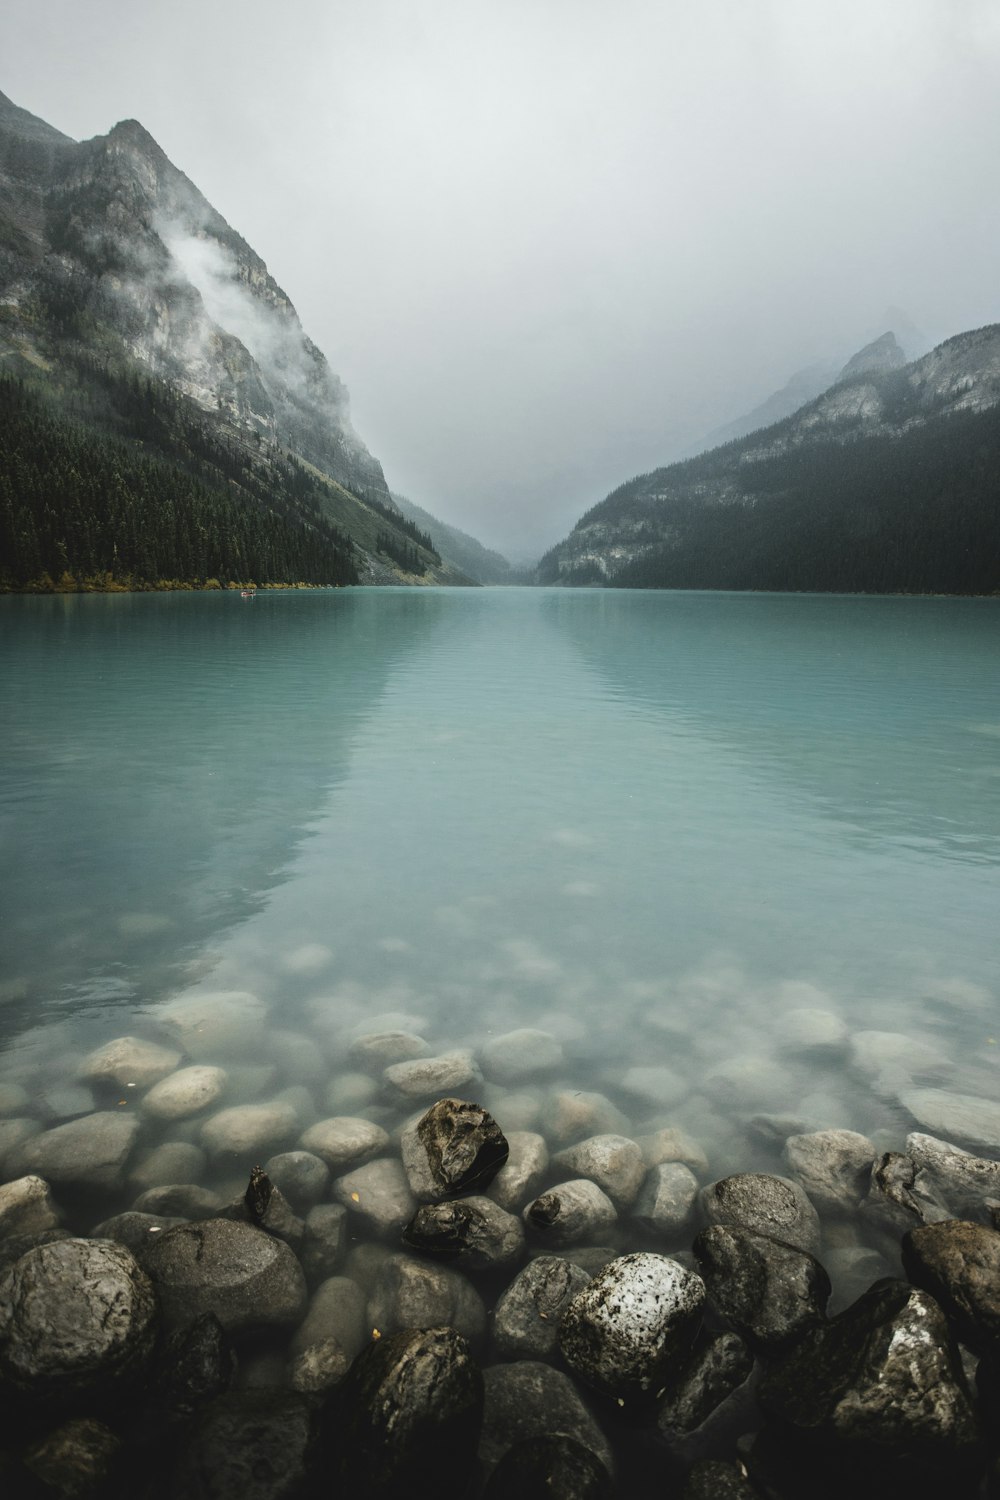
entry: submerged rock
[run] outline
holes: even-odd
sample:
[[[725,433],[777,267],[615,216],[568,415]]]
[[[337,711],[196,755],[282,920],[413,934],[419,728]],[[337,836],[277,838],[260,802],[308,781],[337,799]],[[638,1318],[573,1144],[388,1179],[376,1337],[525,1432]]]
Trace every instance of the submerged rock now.
[[[836,1129],[792,1135],[785,1140],[784,1156],[790,1170],[818,1209],[835,1214],[853,1213],[869,1191],[872,1165],[878,1154],[874,1144],[866,1137],[856,1132]]]
[[[621,1257],[605,1267],[575,1297],[564,1314],[559,1334],[559,1348],[569,1369],[587,1384],[606,1395],[624,1401],[645,1399],[658,1392],[672,1369],[683,1363],[701,1319],[706,1290],[701,1278],[665,1256],[641,1252]]]
[[[429,1051],[428,1043],[421,1037],[405,1030],[392,1029],[365,1033],[355,1038],[349,1050],[349,1058],[359,1067],[381,1073],[386,1067],[399,1062],[410,1061],[425,1056]]]
[[[800,1185],[785,1178],[762,1173],[739,1173],[718,1181],[703,1189],[700,1200],[703,1211],[711,1224],[728,1224],[766,1235],[814,1254],[818,1252],[820,1241],[820,1226],[816,1211]]]
[[[347,1365],[359,1354],[370,1338],[364,1293],[355,1281],[345,1276],[334,1276],[320,1284],[311,1297],[306,1315],[295,1332],[289,1346],[290,1354],[298,1355],[312,1346],[332,1340],[343,1350]]]
[[[378,1158],[335,1180],[332,1186],[333,1196],[371,1233],[380,1238],[395,1238],[411,1218],[417,1206],[401,1164],[396,1158]]]
[[[567,1375],[545,1363],[523,1360],[489,1367],[483,1371],[485,1406],[479,1456],[484,1470],[489,1476],[511,1448],[523,1442],[557,1433],[570,1437],[590,1451],[608,1472],[613,1472],[614,1460],[607,1440]]]
[[[632,1216],[638,1225],[648,1233],[669,1241],[680,1237],[688,1227],[692,1218],[699,1191],[698,1181],[689,1167],[678,1161],[666,1161],[651,1169],[648,1173],[633,1208]]]
[[[509,1448],[494,1470],[483,1495],[483,1500],[614,1500],[615,1489],[609,1471],[592,1450],[571,1436],[557,1433],[542,1435],[520,1441]]]
[[[426,1205],[419,1208],[403,1232],[403,1243],[426,1254],[452,1259],[460,1266],[471,1271],[494,1270],[517,1264],[524,1254],[524,1232],[520,1220],[486,1197],[474,1196],[451,1202]]]
[[[315,1406],[306,1397],[290,1390],[237,1390],[219,1396],[204,1409],[181,1450],[169,1492],[189,1500],[219,1500],[223,1497],[238,1497],[242,1500],[291,1500],[304,1492],[318,1461],[318,1421]]]
[[[548,1360],[557,1354],[559,1328],[563,1315],[573,1298],[591,1279],[588,1273],[564,1259],[541,1255],[522,1270],[498,1300],[493,1317],[493,1338],[497,1352],[506,1359]]]
[[[156,1397],[172,1413],[179,1416],[188,1416],[230,1388],[236,1371],[236,1360],[229,1339],[214,1313],[204,1313],[167,1337],[157,1357],[153,1386]]]
[[[264,1170],[276,1188],[280,1190],[295,1212],[304,1213],[322,1200],[329,1186],[330,1178],[329,1168],[317,1155],[305,1150],[295,1150],[270,1157],[264,1164]]]
[[[299,1263],[287,1245],[250,1225],[231,1220],[213,1219],[172,1229],[151,1245],[143,1260],[154,1283],[166,1322],[174,1328],[205,1312],[214,1312],[228,1333],[256,1327],[295,1325],[307,1303],[305,1279]]]
[[[89,1054],[80,1066],[80,1078],[93,1085],[112,1085],[120,1088],[133,1087],[143,1090],[155,1085],[178,1067],[181,1060],[181,1052],[147,1040],[130,1036],[124,1036],[113,1040]]]
[[[367,1323],[370,1330],[377,1330],[384,1335],[406,1330],[446,1326],[454,1328],[473,1346],[484,1336],[487,1322],[486,1308],[481,1297],[464,1275],[450,1267],[419,1260],[407,1255],[393,1253],[386,1256],[376,1272],[367,1301]]]
[[[207,1219],[220,1213],[223,1207],[223,1200],[219,1194],[193,1183],[168,1183],[148,1190],[138,1196],[133,1204],[133,1210],[137,1213],[171,1216],[187,1219]]]
[[[561,1248],[596,1239],[610,1231],[617,1223],[617,1214],[611,1201],[596,1184],[586,1178],[561,1184],[537,1197],[524,1211],[524,1223],[535,1238],[550,1247]]]
[[[15,1390],[42,1400],[61,1400],[71,1397],[104,1396],[125,1386],[144,1370],[152,1352],[156,1329],[156,1304],[150,1280],[126,1247],[109,1241],[66,1239],[28,1251],[0,1281],[0,1376]]]
[[[553,1144],[560,1147],[589,1136],[604,1133],[627,1135],[631,1127],[628,1118],[604,1094],[582,1091],[563,1090],[555,1093],[547,1102],[544,1108],[542,1124],[546,1135]]]
[[[913,1132],[906,1138],[906,1153],[917,1169],[917,1186],[931,1193],[946,1204],[952,1215],[988,1220],[990,1206],[1000,1202],[1000,1161],[986,1159],[929,1135]]]
[[[121,1439],[103,1423],[91,1418],[80,1418],[68,1422],[28,1448],[24,1455],[24,1468],[41,1484],[43,1494],[73,1500],[77,1497],[100,1495],[111,1482],[114,1466],[122,1446]]]
[[[29,1139],[16,1149],[8,1163],[8,1168],[18,1162],[18,1173],[36,1174],[52,1184],[111,1191],[121,1185],[126,1164],[139,1130],[139,1120],[127,1114],[103,1111],[63,1124]]]
[[[470,1051],[457,1050],[437,1057],[422,1058],[395,1064],[386,1068],[383,1075],[387,1083],[404,1098],[417,1100],[443,1095],[452,1095],[481,1080],[481,1076]]]
[[[196,1114],[216,1103],[227,1087],[228,1076],[222,1068],[202,1064],[191,1066],[170,1074],[152,1087],[141,1103],[144,1113],[158,1120],[182,1119]]]
[[[365,1496],[367,1500],[405,1500],[420,1493],[463,1494],[469,1482],[483,1418],[483,1379],[462,1337],[447,1327],[398,1333],[369,1344],[354,1362],[336,1393],[334,1466],[339,1484],[336,1493]]]
[[[316,1204],[305,1218],[303,1240],[298,1256],[309,1286],[313,1286],[335,1274],[345,1255],[348,1227],[347,1210],[340,1204]]]
[[[200,1148],[186,1141],[168,1141],[141,1154],[129,1167],[129,1183],[134,1191],[141,1191],[167,1184],[186,1183],[196,1183],[204,1175],[207,1165],[207,1156]]]
[[[830,1278],[817,1260],[803,1250],[736,1226],[714,1225],[703,1231],[695,1240],[694,1249],[709,1298],[721,1317],[756,1348],[770,1353],[789,1343],[806,1329],[822,1321],[831,1292]]]
[[[552,1159],[552,1167],[571,1178],[585,1178],[596,1183],[607,1195],[619,1212],[628,1209],[634,1201],[642,1185],[646,1170],[641,1150],[636,1142],[624,1136],[607,1134],[589,1137],[557,1153]]]
[[[694,1436],[719,1413],[720,1409],[748,1380],[754,1365],[753,1356],[744,1341],[735,1333],[725,1332],[716,1335],[699,1348],[656,1406],[656,1425],[660,1437],[677,1453],[690,1453]]]
[[[264,1003],[250,992],[224,992],[202,992],[181,996],[149,1008],[153,1019],[172,1033],[189,1056],[197,1060],[220,1057],[255,1056],[261,1049],[267,1012]]]
[[[266,1103],[241,1105],[223,1110],[208,1119],[201,1128],[200,1137],[203,1146],[213,1156],[229,1155],[245,1158],[261,1158],[293,1139],[299,1130],[299,1117],[292,1105],[280,1100],[274,1100]]]
[[[480,1050],[480,1060],[485,1077],[502,1084],[517,1083],[527,1078],[553,1071],[561,1066],[563,1059],[562,1047],[556,1038],[548,1032],[529,1028],[521,1028],[494,1038],[484,1044]]]
[[[543,1137],[534,1131],[511,1131],[508,1137],[508,1158],[489,1187],[487,1195],[509,1212],[519,1213],[530,1199],[535,1197],[543,1181],[549,1162],[549,1154]]]
[[[928,1131],[976,1151],[1000,1154],[1000,1104],[986,1098],[949,1092],[938,1088],[904,1090],[899,1096],[901,1105]]]
[[[304,1132],[300,1140],[300,1148],[321,1159],[335,1176],[365,1163],[385,1150],[389,1144],[389,1136],[384,1129],[368,1120],[356,1117],[333,1117],[315,1123]]]
[[[401,1147],[403,1165],[413,1193],[419,1201],[433,1203],[467,1192],[482,1193],[507,1161],[509,1151],[508,1142],[493,1117],[476,1103],[447,1097],[436,1102],[413,1127],[402,1132]]]
[[[52,1199],[48,1183],[37,1175],[28,1175],[0,1186],[0,1241],[14,1236],[39,1234],[58,1226],[59,1217]]]

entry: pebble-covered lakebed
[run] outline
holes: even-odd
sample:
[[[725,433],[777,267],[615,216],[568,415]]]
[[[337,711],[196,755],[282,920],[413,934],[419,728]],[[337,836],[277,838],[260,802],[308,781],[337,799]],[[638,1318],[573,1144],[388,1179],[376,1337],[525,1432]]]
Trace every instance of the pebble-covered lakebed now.
[[[996,1458],[1000,1302],[1000,1108],[988,1098],[949,1089],[949,1066],[925,1041],[882,1031],[849,1032],[835,1011],[815,1003],[781,1010],[782,1064],[793,1078],[845,1068],[868,1092],[881,1122],[866,1135],[842,1122],[765,1111],[745,1118],[742,1158],[725,1162],[669,1097],[690,1098],[684,1075],[656,1062],[607,1069],[604,1090],[575,1088],[573,1018],[486,1037],[479,1046],[442,1049],[427,1016],[313,1006],[311,1032],[289,1032],[253,993],[201,990],[150,1006],[131,1035],[114,1037],[74,1062],[77,1113],[59,1123],[26,1058],[0,1073],[0,1376],[4,1493],[33,1495],[264,1496],[356,1495],[779,1496],[904,1493],[978,1496]],[[735,1083],[701,1078],[720,1119]]]

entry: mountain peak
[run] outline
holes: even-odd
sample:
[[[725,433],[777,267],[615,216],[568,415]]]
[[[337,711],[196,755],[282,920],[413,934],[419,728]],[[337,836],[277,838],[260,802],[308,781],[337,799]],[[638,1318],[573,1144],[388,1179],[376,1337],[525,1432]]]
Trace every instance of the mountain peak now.
[[[43,120],[17,105],[7,96],[0,91],[0,126],[8,132],[28,140],[44,141],[51,143],[72,143],[72,139]]]
[[[881,374],[901,367],[908,362],[905,355],[892,331],[888,331],[868,344],[851,357],[838,376],[838,383],[864,375]]]

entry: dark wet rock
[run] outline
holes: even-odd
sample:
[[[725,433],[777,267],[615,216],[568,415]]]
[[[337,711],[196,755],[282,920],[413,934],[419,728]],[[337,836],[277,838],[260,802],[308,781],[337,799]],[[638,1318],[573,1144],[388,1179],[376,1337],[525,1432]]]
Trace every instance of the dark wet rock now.
[[[910,1157],[898,1152],[888,1152],[877,1158],[872,1168],[868,1195],[861,1205],[860,1215],[896,1237],[925,1222],[934,1222],[948,1217],[946,1209],[929,1196],[925,1186],[919,1183],[916,1165]]]
[[[412,1191],[419,1201],[433,1203],[464,1193],[483,1193],[507,1160],[509,1149],[505,1136],[491,1115],[475,1103],[453,1098],[445,1098],[436,1102],[412,1128],[404,1131],[401,1140],[402,1161]]]
[[[378,1158],[335,1180],[332,1185],[332,1194],[367,1231],[377,1237],[395,1240],[413,1215],[417,1206],[401,1164],[396,1158]]]
[[[665,1384],[670,1373],[684,1361],[701,1320],[706,1291],[700,1277],[663,1255],[639,1253],[623,1256],[607,1265],[573,1298],[562,1319],[558,1340],[563,1359],[572,1373],[599,1392],[623,1401],[648,1399]]]
[[[124,1245],[134,1254],[141,1264],[147,1249],[157,1236],[185,1222],[184,1218],[127,1211],[103,1221],[94,1227],[89,1237],[96,1239],[110,1239]]]
[[[761,1492],[750,1482],[743,1464],[712,1459],[699,1461],[690,1470],[680,1500],[761,1500]]]
[[[611,1201],[599,1187],[587,1178],[560,1184],[537,1197],[524,1211],[524,1223],[534,1238],[552,1248],[561,1248],[593,1240],[609,1233],[617,1223],[617,1213]]]
[[[188,1416],[231,1387],[236,1369],[236,1361],[229,1338],[217,1317],[210,1312],[200,1315],[188,1324],[167,1336],[157,1358],[153,1387],[157,1399],[171,1412],[179,1416]]]
[[[305,1397],[295,1392],[270,1389],[232,1391],[217,1398],[201,1414],[183,1449],[175,1471],[171,1494],[190,1500],[290,1500],[301,1495],[309,1481],[318,1461],[317,1417],[314,1405]]]
[[[967,1221],[952,1220],[919,1227],[906,1235],[902,1245],[903,1266],[909,1279],[932,1295],[953,1323],[958,1337],[972,1349],[995,1360],[1000,1359],[1000,1234],[993,1228]]]
[[[804,1330],[822,1320],[831,1291],[830,1281],[822,1265],[811,1254],[784,1243],[736,1226],[714,1225],[700,1233],[693,1246],[708,1295],[717,1312],[756,1349],[772,1353],[800,1335]]]
[[[356,1117],[342,1116],[318,1121],[303,1133],[300,1140],[300,1148],[319,1157],[336,1177],[367,1162],[386,1149],[389,1143],[389,1136],[382,1127],[366,1119]]]
[[[589,1137],[557,1153],[550,1164],[562,1175],[572,1179],[584,1178],[596,1183],[620,1212],[631,1207],[642,1185],[646,1169],[641,1149],[634,1141],[624,1136],[607,1134]]]
[[[404,1244],[423,1253],[453,1260],[467,1271],[493,1271],[516,1265],[524,1256],[524,1231],[520,1220],[486,1197],[474,1196],[455,1201],[421,1206],[403,1230]]]
[[[58,1226],[59,1217],[47,1182],[36,1175],[28,1175],[0,1185],[0,1241],[15,1236],[39,1234]]]
[[[330,1391],[341,1382],[350,1367],[351,1361],[343,1347],[336,1339],[331,1337],[311,1344],[289,1358],[282,1382],[295,1391],[314,1396]]]
[[[904,1089],[899,1096],[900,1102],[913,1118],[930,1133],[973,1150],[1000,1156],[1000,1103],[983,1097],[953,1093],[942,1089]]]
[[[480,1050],[480,1061],[485,1076],[492,1081],[506,1084],[517,1083],[527,1078],[551,1072],[561,1066],[563,1058],[562,1046],[550,1032],[528,1028],[521,1028],[492,1039],[484,1044]]]
[[[363,1069],[381,1073],[387,1066],[424,1057],[430,1050],[426,1041],[417,1034],[403,1030],[392,1029],[366,1033],[358,1036],[349,1049],[349,1058],[357,1066]]]
[[[856,1132],[837,1129],[793,1135],[785,1140],[784,1156],[792,1176],[798,1181],[818,1210],[835,1214],[852,1214],[868,1193],[872,1166],[878,1154],[874,1145],[869,1139]]]
[[[485,1473],[490,1476],[509,1449],[522,1442],[558,1433],[572,1438],[593,1453],[609,1473],[614,1473],[614,1460],[607,1440],[567,1375],[544,1362],[518,1361],[489,1367],[483,1371],[485,1406],[479,1455]]]
[[[142,1373],[151,1355],[156,1331],[156,1304],[149,1278],[126,1247],[109,1241],[66,1239],[36,1248],[21,1258],[0,1282],[0,1375],[12,1389],[43,1400],[109,1394]]]
[[[782,1177],[758,1173],[739,1173],[720,1180],[703,1189],[700,1199],[702,1209],[710,1224],[726,1224],[761,1233],[816,1255],[820,1244],[820,1228],[817,1213],[800,1185]]]
[[[319,1156],[307,1150],[296,1150],[272,1156],[264,1163],[264,1169],[273,1184],[284,1196],[295,1213],[304,1214],[323,1199],[329,1186],[330,1178],[329,1168]]]
[[[527,1202],[534,1198],[542,1184],[549,1162],[549,1154],[544,1138],[533,1131],[511,1131],[507,1137],[509,1154],[506,1162],[490,1185],[487,1195],[509,1212],[520,1213]]]
[[[82,1500],[86,1497],[97,1497],[107,1492],[121,1447],[121,1439],[103,1423],[91,1418],[81,1418],[68,1422],[28,1448],[23,1457],[24,1467],[38,1482],[44,1495],[56,1500]]]
[[[986,1159],[929,1135],[915,1132],[906,1137],[906,1153],[917,1168],[917,1184],[946,1205],[951,1215],[979,1219],[988,1222],[990,1206],[1000,1202],[1000,1161]]]
[[[347,1210],[339,1204],[318,1204],[308,1212],[305,1221],[303,1239],[299,1257],[308,1284],[312,1287],[336,1273],[342,1263],[346,1248],[348,1228]]]
[[[220,1211],[219,1217],[253,1225],[282,1240],[297,1254],[303,1243],[305,1232],[304,1222],[296,1216],[280,1190],[268,1184],[270,1190],[266,1194],[262,1192],[256,1197],[256,1208],[264,1208],[259,1218],[252,1212],[247,1198],[252,1196],[250,1190],[234,1200]],[[253,1187],[259,1189],[259,1182],[254,1182]]]
[[[111,1191],[121,1185],[126,1164],[139,1130],[139,1122],[135,1117],[123,1112],[101,1111],[69,1122],[30,1138],[12,1152],[7,1164],[8,1170],[16,1169],[16,1175],[36,1174],[51,1184]]]
[[[271,1180],[260,1165],[255,1165],[251,1170],[250,1177],[243,1201],[249,1217],[252,1222],[260,1224],[267,1213],[273,1190]]]
[[[346,1276],[337,1276],[327,1280],[318,1287],[310,1300],[306,1315],[296,1330],[289,1346],[291,1354],[298,1354],[313,1345],[332,1339],[344,1350],[348,1363],[354,1359],[370,1338],[371,1331],[367,1321],[365,1295],[356,1282]]]
[[[341,1489],[330,1492],[364,1496],[369,1500],[411,1500],[412,1496],[430,1493],[463,1495],[469,1482],[483,1416],[483,1378],[464,1341],[452,1328],[441,1328],[397,1333],[367,1345],[337,1389],[332,1424],[334,1439],[332,1458]]]
[[[481,1076],[470,1052],[462,1049],[438,1056],[397,1063],[386,1068],[383,1075],[387,1083],[403,1098],[418,1100],[452,1095],[480,1081]]]
[[[524,1440],[510,1447],[494,1470],[483,1495],[483,1500],[614,1500],[615,1488],[607,1468],[590,1449],[572,1437],[562,1434],[548,1434]]]
[[[416,1259],[407,1255],[390,1253],[385,1257],[374,1277],[367,1301],[367,1325],[385,1335],[405,1330],[445,1326],[453,1327],[473,1346],[481,1340],[486,1330],[487,1314],[482,1298],[465,1276],[450,1267]]]
[[[902,1484],[925,1479],[930,1471],[945,1473],[958,1485],[962,1474],[979,1464],[978,1430],[958,1355],[942,1310],[928,1294],[899,1281],[883,1281],[830,1323],[806,1332],[780,1363],[772,1367],[761,1382],[758,1396],[765,1411],[779,1424],[775,1442],[782,1451],[805,1444],[811,1471],[832,1462],[847,1475],[862,1475],[874,1494],[880,1480],[898,1493]]]
[[[0,1241],[0,1278],[12,1268],[22,1256],[33,1250],[42,1246],[69,1239],[74,1237],[67,1229],[55,1228],[37,1233],[9,1236]]]
[[[591,1279],[586,1272],[566,1260],[550,1256],[542,1256],[528,1263],[497,1301],[493,1321],[493,1341],[498,1354],[507,1359],[545,1360],[556,1357],[558,1349],[558,1332],[564,1312],[574,1297]]]
[[[563,1090],[555,1092],[545,1106],[543,1125],[546,1135],[558,1148],[589,1136],[602,1133],[628,1134],[630,1127],[629,1119],[604,1094],[582,1091]]]
[[[138,1196],[131,1207],[134,1212],[180,1218],[188,1220],[204,1220],[218,1215],[224,1207],[220,1194],[195,1184],[180,1183],[163,1185],[148,1190]]]
[[[632,1211],[632,1217],[645,1232],[667,1240],[673,1240],[683,1235],[690,1225],[699,1191],[698,1181],[689,1167],[679,1161],[668,1161],[655,1166],[648,1171]]]
[[[679,1377],[674,1380],[656,1409],[656,1424],[659,1435],[675,1453],[686,1457],[705,1456],[701,1451],[711,1439],[706,1427],[712,1432],[723,1407],[748,1380],[754,1365],[753,1355],[742,1339],[735,1333],[725,1332],[716,1335],[695,1352]]]
[[[295,1325],[306,1305],[306,1282],[296,1257],[283,1242],[247,1224],[223,1219],[183,1225],[160,1236],[145,1255],[145,1264],[154,1283],[166,1323],[174,1328],[207,1311],[214,1312],[228,1333],[255,1327]]]

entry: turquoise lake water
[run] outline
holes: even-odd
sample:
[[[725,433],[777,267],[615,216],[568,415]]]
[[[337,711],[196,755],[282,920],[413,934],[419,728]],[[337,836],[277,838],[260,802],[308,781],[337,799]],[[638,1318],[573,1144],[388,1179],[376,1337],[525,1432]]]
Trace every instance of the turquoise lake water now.
[[[562,1084],[622,1098],[622,1076],[635,1065],[669,1068],[678,1079],[673,1098],[631,1103],[635,1125],[676,1120],[700,1139],[717,1167],[752,1160],[746,1121],[771,1111],[896,1137],[911,1127],[890,1094],[846,1063],[787,1060],[781,1019],[790,1008],[825,1008],[854,1031],[892,1031],[935,1048],[949,1089],[992,1095],[996,1064],[1000,874],[1000,601],[591,591],[429,589],[278,593],[0,599],[2,976],[0,1074],[42,1094],[70,1081],[82,1049],[147,1025],[159,1002],[190,990],[248,990],[266,1000],[274,1026],[321,1041],[345,1023],[391,1011],[419,1017],[431,1047],[472,1046],[519,1025],[553,1030],[566,1049]],[[530,1100],[516,1099],[517,1126],[530,1119]]]

